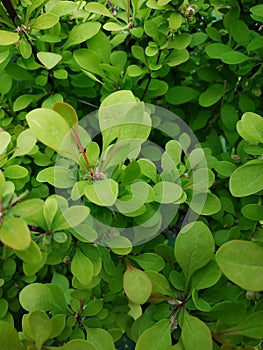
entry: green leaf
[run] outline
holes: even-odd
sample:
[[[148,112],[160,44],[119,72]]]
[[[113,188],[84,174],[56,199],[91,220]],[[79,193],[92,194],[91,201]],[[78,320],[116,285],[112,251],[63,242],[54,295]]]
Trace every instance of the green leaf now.
[[[75,50],[73,54],[73,56],[75,60],[80,66],[82,68],[86,71],[83,72],[88,75],[91,78],[90,74],[92,73],[97,74],[103,77],[104,77],[104,73],[103,71],[97,63],[101,61],[99,55],[95,52],[91,50],[83,48],[77,50]],[[97,79],[94,75],[92,79]]]
[[[119,199],[117,200],[115,204],[117,209],[122,213],[126,215],[127,215],[138,210],[147,202],[150,192],[151,187],[147,184],[144,182],[141,181],[133,183],[130,187],[131,191],[130,195],[123,196]]]
[[[73,259],[71,263],[71,270],[73,275],[77,278],[79,282],[85,285],[89,284],[92,279],[93,275],[93,265],[90,259],[85,255],[78,249],[77,249],[74,255]]]
[[[6,245],[10,247],[15,250],[24,250],[28,248],[30,244],[31,240],[31,236],[28,227],[23,219],[14,217],[11,217],[5,216],[3,220],[3,222],[0,228],[0,240]]]
[[[129,65],[127,68],[127,75],[131,77],[136,77],[142,75],[144,72],[141,67],[140,67],[137,65]]]
[[[183,325],[182,328],[182,332],[181,337],[185,350],[205,350],[203,349],[209,350],[213,350],[212,338],[211,333],[207,325],[197,318],[189,315],[185,312]]]
[[[183,17],[180,13],[176,12],[173,12],[169,18],[169,26],[172,30],[176,30],[180,28],[182,23],[183,23],[184,18]]]
[[[96,35],[99,31],[101,26],[101,24],[97,22],[87,22],[74,26],[73,28],[69,34],[68,38],[64,45],[64,49],[66,49],[70,47],[70,46],[77,45],[91,38]]]
[[[147,275],[142,271],[130,265],[128,265],[126,270],[123,276],[123,287],[126,294],[129,299],[133,302],[138,304],[142,304],[146,303],[146,302],[150,296],[152,291],[152,285],[151,281]]]
[[[78,160],[78,152],[77,147],[69,137],[69,133],[70,129],[67,123],[61,115],[54,111],[50,109],[44,108],[39,108],[30,112],[26,115],[26,119],[30,128],[33,133],[37,138],[39,140],[47,146],[64,155],[70,156]]]
[[[129,256],[129,258],[137,262],[138,265],[145,270],[153,270],[158,272],[162,270],[164,268],[165,264],[163,258],[156,254],[152,253],[145,253],[138,256]]]
[[[72,128],[78,123],[78,117],[76,112],[74,108],[70,105],[64,102],[58,102],[54,105],[53,109],[63,117],[71,129]]]
[[[85,9],[89,12],[95,13],[106,17],[114,18],[113,14],[106,8],[103,4],[94,2],[91,2],[86,5]]]
[[[19,301],[21,305],[25,310],[30,311],[37,310],[50,311],[54,302],[54,300],[52,294],[50,290],[45,284],[39,283],[32,283],[23,288],[19,295]]]
[[[128,29],[128,25],[125,25],[110,21],[109,21],[103,25],[103,29],[109,31],[115,31],[117,32],[122,31]]]
[[[157,295],[160,294],[167,296],[173,296],[173,293],[167,280],[165,276],[158,272],[153,270],[147,270],[145,272],[150,279],[152,283],[152,292],[153,298],[157,293]]]
[[[31,339],[35,340],[36,347],[40,349],[41,347],[46,341],[49,337],[51,332],[51,321],[45,312],[40,310],[34,310],[36,311],[31,311],[23,320],[23,330],[25,331],[26,335],[30,337]]]
[[[262,22],[263,20],[263,5],[261,4],[254,6],[250,8],[250,10],[252,13],[251,17],[256,20],[258,20]]]
[[[220,175],[224,176],[229,177],[237,167],[234,163],[227,161],[219,161],[215,163],[214,168]]]
[[[221,276],[221,272],[214,260],[211,260],[204,266],[193,273],[192,278],[192,288],[199,290],[209,288],[215,284],[217,283]]]
[[[236,51],[230,51],[222,54],[221,59],[224,63],[229,64],[239,64],[244,62],[248,60],[249,58],[249,57],[240,52]]]
[[[118,183],[111,179],[102,179],[104,180],[97,181],[91,184],[87,184],[84,191],[85,195],[91,202],[96,204],[100,206],[111,206],[116,202],[118,194]]]
[[[0,45],[3,46],[11,45],[16,43],[19,39],[19,35],[16,33],[3,30],[0,30]]]
[[[136,345],[135,350],[143,350],[147,349],[156,350],[166,350],[172,345],[171,336],[171,325],[169,320],[163,319],[162,319],[153,326],[149,328],[141,334],[138,340]]]
[[[10,323],[6,322],[0,320],[0,346],[1,350],[11,350],[9,349],[16,350],[23,350],[24,348],[19,341],[19,337],[17,332],[13,326]]]
[[[6,181],[5,182],[5,177],[2,171],[0,169],[0,202],[1,204],[2,200],[4,194]]]
[[[194,211],[199,214],[206,215],[212,215],[220,211],[221,207],[221,203],[219,198],[215,195],[212,193],[207,193],[205,197],[203,193],[198,193],[193,196],[193,197],[190,204],[191,204],[191,209]]]
[[[37,140],[30,129],[26,129],[19,134],[17,140],[17,146],[16,144],[17,149],[15,151],[13,155],[13,157],[16,157],[28,154],[30,152],[31,152],[35,145]]]
[[[70,341],[61,347],[61,350],[94,350],[98,350],[91,342],[84,340],[75,339]]]
[[[251,220],[259,221],[263,220],[263,205],[257,204],[249,204],[242,207],[241,211],[243,215],[247,218]]]
[[[50,321],[51,321],[51,331],[49,337],[51,339],[58,337],[62,332],[66,324],[66,319],[65,315],[61,314],[58,314],[53,317],[52,317]]]
[[[87,335],[87,340],[91,342],[91,343],[95,345],[97,350],[106,350],[104,349],[111,350],[115,350],[114,342],[112,337],[110,333],[103,329],[99,328],[91,328],[85,327],[85,328]]]
[[[185,62],[189,59],[189,52],[185,49],[177,50],[179,49],[174,49],[168,57],[167,57],[165,62],[168,66],[173,67],[181,64]]]
[[[176,259],[178,263],[182,268],[186,277],[186,281],[188,282],[193,273],[200,268],[206,265],[212,258],[214,254],[214,240],[212,235],[208,227],[202,222],[199,221],[192,224],[186,225],[180,232],[177,237],[175,244],[174,250]]]
[[[166,181],[163,181],[158,183],[153,187],[155,194],[155,201],[159,203],[170,204],[168,203],[173,203],[177,201],[181,198],[183,192],[181,186],[177,185],[177,184]]]
[[[170,88],[166,94],[165,97],[168,103],[175,105],[177,105],[185,103],[191,101],[196,98],[199,94],[199,91],[189,87],[185,86],[175,86],[171,88]]]
[[[219,43],[212,43],[214,44],[209,44],[205,46],[205,51],[210,58],[219,59],[221,59],[222,55],[230,51],[232,51],[230,47],[226,45]]]
[[[257,114],[251,112],[247,112],[245,113],[244,113],[241,119],[242,120],[237,123],[237,130],[241,137],[242,137],[246,140],[254,144],[263,143],[263,118]]]
[[[41,251],[39,247],[35,241],[31,240],[30,245],[27,249],[21,251],[17,251],[15,252],[18,257],[22,260],[32,264],[36,264],[42,260],[42,255]]]
[[[62,59],[62,56],[59,54],[54,53],[50,52],[39,52],[38,51],[37,56],[39,60],[47,69],[51,69],[55,67]]]
[[[70,173],[68,168],[65,168],[61,166],[57,166],[53,167],[49,167],[44,169],[39,172],[36,179],[40,182],[47,182],[53,186],[57,187],[58,188],[66,188],[70,187],[74,185],[76,181],[76,179],[72,177]]]
[[[236,169],[232,174],[230,178],[230,183],[229,183],[231,194],[235,197],[244,197],[258,192],[263,189],[263,161],[260,161],[260,163],[254,163],[254,161],[250,161]]]
[[[210,86],[209,86],[207,90],[200,95],[199,100],[199,104],[203,107],[208,107],[213,105],[221,99],[223,95],[224,91],[224,86],[221,84],[214,84]]]
[[[77,11],[79,6],[77,3],[70,1],[62,1],[64,2],[50,3],[53,5],[50,11],[52,13],[60,17],[72,14],[76,11]]]
[[[20,179],[25,178],[28,174],[28,170],[22,166],[15,164],[7,167],[4,173],[6,178],[13,179]]]
[[[262,339],[263,335],[263,311],[258,311],[250,315],[242,321],[237,325],[231,328],[225,330],[225,331],[222,332],[227,335],[242,336],[243,336],[255,339]]]
[[[24,109],[30,105],[35,99],[35,96],[31,94],[20,95],[14,102],[13,107],[14,112],[16,112]]]
[[[56,25],[59,21],[59,17],[56,15],[52,13],[45,13],[34,19],[31,25],[32,30],[33,29],[37,29],[42,30],[51,28]]]
[[[90,208],[80,205],[75,205],[63,211],[59,220],[54,226],[53,229],[55,231],[61,231],[79,226],[89,215],[90,211]]]
[[[122,255],[126,255],[130,253],[132,249],[132,244],[130,240],[127,237],[123,236],[113,236],[111,237],[107,237],[104,239],[104,243],[116,254]]]
[[[0,148],[0,154],[4,153],[11,140],[11,136],[8,132],[4,131],[1,131],[0,129],[0,137],[1,141]]]
[[[223,302],[218,302],[212,306],[211,310],[209,312],[209,319],[216,320],[223,323],[224,324],[231,324],[229,325],[235,324],[239,322],[244,319],[247,313],[246,307],[244,303],[236,301],[221,301]]]
[[[263,281],[262,277],[263,273],[263,248],[255,243],[246,241],[232,240],[222,245],[219,249],[216,256],[216,260],[220,268],[227,278],[238,285],[242,288],[247,290],[258,291],[263,290]]]

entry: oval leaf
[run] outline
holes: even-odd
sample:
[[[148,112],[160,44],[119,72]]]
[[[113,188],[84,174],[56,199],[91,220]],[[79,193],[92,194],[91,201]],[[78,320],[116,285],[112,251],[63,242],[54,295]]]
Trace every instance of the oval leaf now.
[[[209,350],[213,350],[212,338],[211,333],[208,327],[202,321],[195,317],[191,316],[186,313],[185,316],[183,325],[182,329],[182,333],[181,337],[185,350],[205,350],[203,349]]]
[[[177,237],[174,250],[176,259],[183,270],[185,274],[187,282],[190,278],[192,276],[193,272],[204,266],[212,259],[214,252],[214,241],[213,236],[208,227],[202,222],[195,222],[195,223],[187,225],[180,232]]]
[[[163,319],[155,324],[155,325],[149,328],[141,334],[138,340],[136,345],[135,350],[143,350],[147,349],[156,350],[166,350],[172,345],[171,336],[171,325],[169,320]]]
[[[220,268],[227,278],[238,285],[242,288],[247,290],[258,291],[263,291],[263,248],[255,243],[246,241],[233,240],[226,243],[220,247],[218,251],[216,256],[216,260]]]
[[[93,184],[87,184],[84,191],[85,195],[91,202],[96,204],[100,206],[112,206],[115,202],[117,200],[118,192],[118,183],[111,179],[105,179],[103,180],[94,182]]]
[[[3,243],[8,246],[16,250],[24,250],[28,248],[30,246],[31,238],[30,232],[27,225],[26,225],[25,221],[20,218],[12,217],[4,217],[3,222],[0,228],[0,238]]]
[[[126,294],[131,301],[137,304],[143,304],[147,301],[151,294],[152,290],[152,285],[151,281],[147,275],[142,271],[133,267],[134,266],[128,265],[123,277],[123,287]]]

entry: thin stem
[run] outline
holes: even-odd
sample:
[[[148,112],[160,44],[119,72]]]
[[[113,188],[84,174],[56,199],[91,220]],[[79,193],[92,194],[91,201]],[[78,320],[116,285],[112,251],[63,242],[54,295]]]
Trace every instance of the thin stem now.
[[[150,85],[152,78],[152,72],[153,71],[149,70],[149,76],[146,86],[142,95],[141,99],[142,101],[145,97]],[[158,65],[160,60],[161,54],[161,50],[159,50],[158,55],[156,62],[156,65]]]
[[[73,131],[73,135],[80,151],[83,156],[83,157],[85,161],[89,171],[92,173],[93,173],[88,159],[84,149],[81,143],[81,140],[80,139],[77,131]]]

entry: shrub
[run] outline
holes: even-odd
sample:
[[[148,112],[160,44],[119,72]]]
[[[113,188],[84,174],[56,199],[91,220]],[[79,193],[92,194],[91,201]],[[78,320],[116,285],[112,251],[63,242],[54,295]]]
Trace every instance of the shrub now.
[[[261,92],[263,6],[240,0],[196,1],[192,4],[179,0],[115,1],[99,2],[46,0],[2,1],[0,8],[0,88],[1,98],[0,121],[0,269],[0,350],[83,349],[87,350],[114,349],[198,350],[259,349],[263,336],[263,289],[262,210],[263,130]]]

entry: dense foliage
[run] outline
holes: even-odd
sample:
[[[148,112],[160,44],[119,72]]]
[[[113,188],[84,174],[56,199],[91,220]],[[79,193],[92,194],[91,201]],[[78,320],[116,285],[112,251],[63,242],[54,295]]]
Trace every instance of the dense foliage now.
[[[263,333],[263,208],[262,201],[263,179],[263,124],[262,113],[263,6],[248,0],[195,0],[191,3],[180,0],[111,0],[94,2],[50,0],[5,0],[0,6],[0,344],[1,350],[39,350],[60,348],[64,350],[112,350],[116,349],[157,350],[203,350],[260,349]]]

